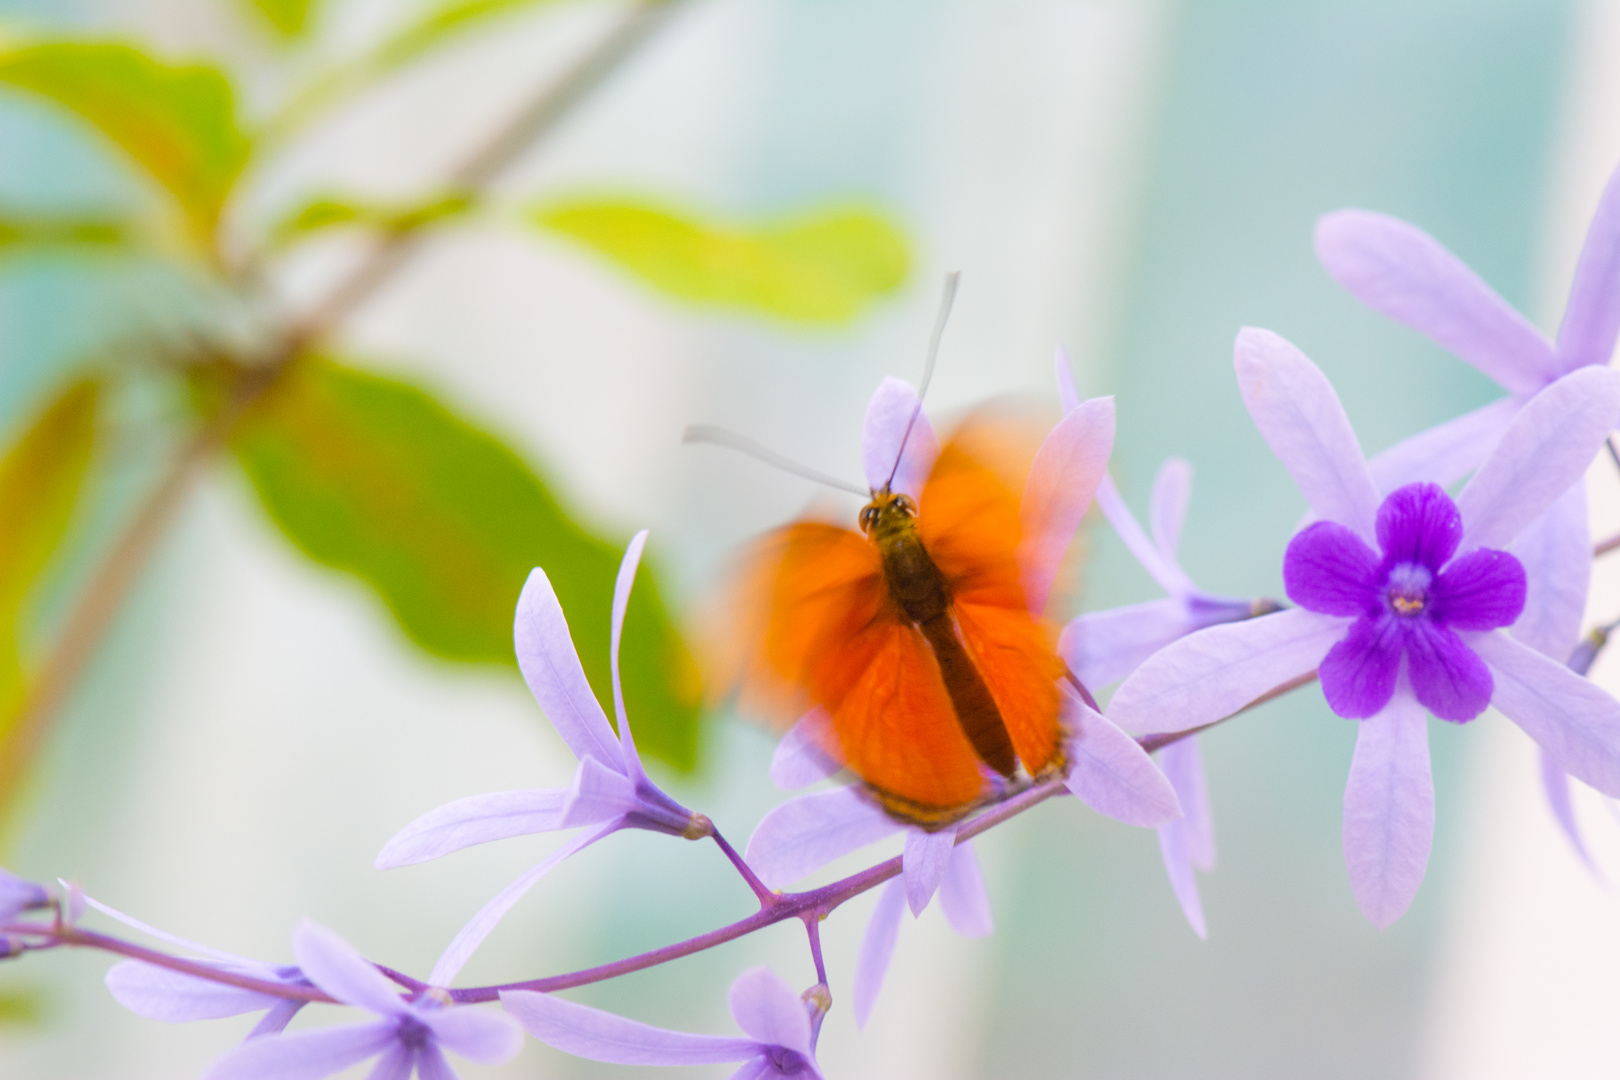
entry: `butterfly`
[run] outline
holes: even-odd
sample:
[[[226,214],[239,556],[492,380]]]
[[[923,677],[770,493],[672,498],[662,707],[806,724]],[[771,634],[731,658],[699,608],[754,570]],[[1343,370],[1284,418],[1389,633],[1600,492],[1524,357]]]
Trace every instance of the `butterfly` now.
[[[1045,779],[1066,769],[1062,662],[1055,652],[1055,630],[1042,616],[1056,572],[1104,468],[1114,432],[1111,401],[1073,411],[1031,454],[1026,430],[982,415],[970,418],[940,447],[910,386],[891,378],[880,387],[867,412],[864,448],[871,491],[853,529],[826,521],[800,520],[765,536],[747,553],[729,609],[734,623],[724,681],[740,688],[742,708],[782,719],[804,713],[799,734],[832,761],[848,769],[892,817],[927,828],[943,827],[999,796],[1019,777]]]

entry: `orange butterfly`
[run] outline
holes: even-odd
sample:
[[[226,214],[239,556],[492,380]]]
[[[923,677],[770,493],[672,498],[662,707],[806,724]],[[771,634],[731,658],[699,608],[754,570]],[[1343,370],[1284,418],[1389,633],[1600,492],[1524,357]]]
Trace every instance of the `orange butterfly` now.
[[[1019,773],[1039,779],[1061,772],[1067,765],[1058,681],[1066,672],[1054,649],[1055,631],[1042,616],[1056,570],[1102,474],[1113,439],[1112,400],[1091,401],[1067,415],[1032,455],[1019,449],[1019,431],[978,418],[967,423],[940,449],[909,385],[889,378],[868,408],[864,443],[871,499],[859,514],[860,532],[823,522],[800,521],[766,536],[752,551],[741,579],[741,620],[733,605],[730,647],[722,653],[723,684],[742,687],[744,708],[757,708],[780,719],[808,710],[801,735],[858,777],[891,816],[928,828],[942,827],[998,796]]]

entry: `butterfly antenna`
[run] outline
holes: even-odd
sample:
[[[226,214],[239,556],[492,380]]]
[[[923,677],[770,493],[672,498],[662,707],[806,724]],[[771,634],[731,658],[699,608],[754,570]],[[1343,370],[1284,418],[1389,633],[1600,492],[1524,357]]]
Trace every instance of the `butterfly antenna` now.
[[[699,424],[687,426],[683,434],[682,443],[709,443],[734,449],[776,468],[819,484],[855,494],[863,498],[869,497],[870,493],[867,489],[841,480],[798,463],[738,433],[714,425]]]
[[[946,273],[941,301],[931,335],[927,352],[924,371],[917,395],[917,403],[905,429],[894,465],[884,486],[884,490],[889,490],[902,460],[911,433],[922,411],[922,403],[932,377],[943,333],[953,305],[960,277],[960,270]]]

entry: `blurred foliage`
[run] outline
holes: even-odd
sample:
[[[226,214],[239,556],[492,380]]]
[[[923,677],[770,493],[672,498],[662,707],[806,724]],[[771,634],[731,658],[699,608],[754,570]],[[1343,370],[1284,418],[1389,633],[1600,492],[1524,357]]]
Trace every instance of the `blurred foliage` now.
[[[357,575],[377,592],[414,643],[438,657],[467,662],[513,665],[512,627],[516,598],[531,567],[544,567],[565,610],[588,678],[610,716],[613,712],[608,650],[611,601],[623,544],[601,538],[579,525],[535,471],[494,436],[458,417],[416,386],[321,359],[300,363],[273,392],[236,441],[237,455],[270,516],[299,549],[319,563]],[[647,576],[632,595],[621,659],[627,707],[639,718],[638,739],[665,761],[690,768],[697,758],[696,688],[679,673],[691,670],[685,648],[659,597],[656,577]]]
[[[798,322],[841,324],[851,321],[876,300],[894,291],[903,282],[909,261],[905,240],[889,222],[872,212],[854,208],[828,208],[747,230],[704,222],[640,202],[584,197],[545,204],[533,211],[533,219],[544,228],[582,244],[667,295],[693,303],[743,309]]]
[[[249,156],[249,142],[237,124],[233,86],[219,68],[202,64],[168,64],[124,43],[50,41],[15,44],[0,48],[0,83],[35,92],[78,116],[116,144],[175,199],[190,227],[191,239],[199,250],[211,250],[221,209]]]
[[[474,200],[468,195],[458,194],[405,206],[384,204],[334,196],[318,196],[303,203],[273,226],[270,236],[275,243],[284,245],[318,232],[339,228],[366,228],[384,232],[404,232],[422,228],[464,215],[474,208]]]
[[[112,218],[77,217],[11,213],[0,211],[0,256],[18,248],[69,248],[111,250],[127,247],[132,244],[131,230],[126,222]]]
[[[96,381],[87,379],[72,383],[42,410],[0,460],[0,748],[15,715],[24,684],[20,651],[21,623],[34,587],[68,529],[96,446],[101,388]]]
[[[38,1028],[45,1023],[47,1015],[45,995],[42,991],[29,989],[17,990],[0,990],[0,1027],[25,1028]]]
[[[317,0],[247,0],[248,4],[259,13],[272,28],[282,37],[295,40],[305,34],[310,28],[317,5]]]

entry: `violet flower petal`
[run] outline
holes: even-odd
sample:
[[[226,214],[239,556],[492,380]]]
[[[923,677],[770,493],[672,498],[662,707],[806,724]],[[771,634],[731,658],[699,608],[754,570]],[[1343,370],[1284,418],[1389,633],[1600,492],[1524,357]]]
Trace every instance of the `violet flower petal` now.
[[[433,986],[448,986],[464,965],[467,960],[515,903],[542,878],[565,859],[623,827],[622,820],[613,820],[596,829],[578,834],[552,852],[486,903],[460,931],[440,956],[427,981]]]
[[[580,760],[560,824],[560,828],[571,828],[620,818],[638,807],[636,784],[633,779],[600,763],[594,758],[587,757]]]
[[[1462,552],[1477,547],[1504,547],[1582,476],[1620,415],[1620,374],[1606,368],[1584,367],[1560,379],[1533,397],[1508,427],[1496,447],[1455,499],[1465,525]]]
[[[1470,363],[1512,392],[1531,392],[1560,374],[1551,346],[1545,337],[1454,255],[1421,229],[1395,218],[1364,210],[1346,209],[1319,218],[1315,236],[1317,255],[1330,274],[1366,305],[1413,328]]]
[[[451,1067],[441,1051],[431,1043],[427,1043],[417,1053],[416,1065],[418,1080],[458,1080],[457,1075]]]
[[[1462,533],[1461,516],[1455,504],[1439,485],[1429,482],[1418,482],[1396,489],[1383,500],[1377,514],[1376,529],[1379,546],[1385,558],[1394,563],[1417,563],[1437,572],[1456,552]]]
[[[1207,927],[1191,858],[1188,833],[1178,820],[1160,827],[1157,832],[1161,855],[1173,892],[1183,913],[1194,933],[1201,939],[1207,939]]]
[[[369,963],[347,942],[329,929],[305,918],[295,927],[292,937],[292,950],[302,972],[316,986],[341,1002],[385,1016],[405,1016],[411,1011],[400,996],[400,988]]]
[[[751,836],[745,850],[745,859],[764,883],[775,889],[786,887],[844,855],[890,835],[903,827],[849,788],[840,788],[790,799],[767,813]]]
[[[1156,827],[1181,816],[1182,811],[1172,786],[1140,745],[1113,723],[1064,688],[1065,716],[1074,733],[1068,745],[1069,770],[1064,782],[1071,792],[1092,809],[1133,826]]]
[[[1498,630],[1477,636],[1470,644],[1492,672],[1495,687],[1491,703],[1536,741],[1561,769],[1607,795],[1620,798],[1620,702],[1596,685]]]
[[[278,999],[249,1033],[246,1038],[251,1039],[281,1034],[297,1014],[308,1002],[292,999]]]
[[[1378,489],[1387,493],[1412,482],[1429,481],[1448,486],[1463,478],[1485,459],[1523,403],[1519,398],[1507,397],[1428,429],[1393,446],[1369,460],[1368,467]]]
[[[1192,480],[1192,466],[1182,458],[1172,457],[1164,461],[1156,474],[1151,496],[1149,519],[1155,546],[1168,559],[1173,559],[1178,548],[1182,529],[1190,500]]]
[[[1239,332],[1234,348],[1235,366],[1244,401],[1256,426],[1296,483],[1316,518],[1340,522],[1371,542],[1379,498],[1352,427],[1333,388],[1323,373],[1292,344],[1268,330],[1246,327]]]
[[[469,1006],[459,1006],[442,1009],[421,1008],[416,1011],[417,1019],[431,1029],[437,1043],[465,1058],[485,1064],[498,1064],[514,1058],[523,1046],[522,1033],[514,1022],[503,1014]]]
[[[728,1003],[734,1019],[744,1032],[759,1043],[793,1050],[808,1058],[812,1056],[810,1019],[804,1003],[798,994],[769,968],[761,966],[746,970],[733,981],[728,993]]]
[[[659,1028],[542,993],[510,990],[499,993],[502,1005],[530,1035],[552,1047],[582,1058],[610,1063],[632,1065],[695,1065],[742,1061],[760,1054],[763,1048],[753,1040],[700,1035]]]
[[[781,1075],[770,1060],[763,1055],[744,1062],[733,1072],[728,1076],[727,1080],[764,1080],[774,1074]]]
[[[1363,914],[1377,927],[1385,928],[1407,910],[1424,877],[1432,843],[1434,816],[1434,796],[1429,756],[1426,714],[1417,700],[1403,686],[1385,710],[1361,722],[1344,797],[1343,845],[1353,893]]]
[[[1526,609],[1510,631],[1513,637],[1555,660],[1566,660],[1580,640],[1593,560],[1585,484],[1577,481],[1550,508],[1518,536],[1511,549],[1523,565],[1527,579]]]
[[[1363,616],[1350,625],[1348,633],[1328,651],[1319,666],[1319,676],[1324,695],[1332,711],[1341,717],[1359,719],[1371,717],[1387,707],[1395,691],[1403,644],[1403,635],[1395,616],[1381,611],[1378,615]]]
[[[204,1080],[319,1080],[378,1054],[392,1046],[399,1046],[395,1020],[389,1019],[357,1025],[349,1025],[248,1040],[214,1063],[204,1074]]]
[[[955,845],[948,860],[945,874],[939,886],[938,896],[942,913],[953,930],[963,938],[979,938],[989,936],[993,931],[993,921],[988,894],[972,841],[967,840]]]
[[[365,1080],[410,1080],[411,1074],[419,1056],[417,1051],[407,1046],[402,1042],[397,1042],[383,1051],[373,1068],[367,1075]]]
[[[537,568],[530,573],[518,600],[514,628],[515,649],[518,662],[529,688],[559,734],[579,758],[593,757],[612,768],[626,770],[623,752],[583,672],[561,606],[544,571]]]
[[[1117,534],[1135,558],[1170,596],[1178,597],[1193,591],[1193,584],[1178,564],[1167,556],[1146,534],[1128,508],[1112,479],[1105,473],[1096,493],[1097,504]]]
[[[885,378],[870,400],[864,419],[862,444],[864,469],[869,487],[875,492],[888,484],[892,491],[918,499],[924,483],[939,452],[939,444],[925,414],[921,412],[915,391],[907,382],[890,377]],[[896,466],[902,439],[906,439],[903,460]],[[909,438],[905,435],[908,424],[912,425]]]
[[[1283,569],[1285,590],[1289,598],[1303,607],[1320,614],[1343,617],[1358,617],[1377,605],[1378,574],[1380,563],[1379,555],[1350,529],[1334,521],[1317,521],[1295,534],[1286,548]]]
[[[1609,178],[1587,233],[1576,267],[1569,299],[1558,334],[1557,347],[1562,370],[1569,371],[1584,365],[1607,365],[1611,360],[1620,323],[1620,232],[1620,168]]]
[[[279,979],[285,972],[274,965],[221,950],[192,941],[150,925],[92,897],[83,896],[84,903],[95,910],[126,925],[169,944],[219,961],[222,966],[234,967],[267,979]]]
[[[1483,660],[1449,627],[1430,620],[1404,620],[1404,642],[1411,687],[1418,701],[1439,719],[1463,723],[1478,716],[1490,703],[1493,684],[1490,672]]]
[[[1518,559],[1509,553],[1480,547],[1453,561],[1435,578],[1430,590],[1430,619],[1435,623],[1458,630],[1477,631],[1495,629],[1513,624],[1524,611],[1527,591],[1526,571]]]
[[[1183,811],[1183,817],[1161,828],[1178,828],[1188,835],[1188,851],[1194,865],[1205,872],[1213,871],[1216,864],[1214,829],[1206,778],[1197,736],[1189,736],[1164,747],[1158,754],[1161,769],[1174,788]]]
[[[921,914],[937,890],[946,872],[955,843],[956,828],[948,827],[932,832],[917,828],[906,828],[902,861],[908,904],[914,917]]]
[[[774,752],[769,772],[770,778],[777,787],[784,790],[795,790],[835,775],[842,766],[823,752],[816,736],[816,731],[829,723],[829,719],[824,711],[817,707],[799,721],[783,735]]]
[[[1605,880],[1590,855],[1580,831],[1573,804],[1569,777],[1543,749],[1538,748],[1539,769],[1545,794],[1554,817],[1580,859],[1599,880]]]
[[[1179,599],[1167,598],[1129,606],[1084,614],[1070,621],[1060,633],[1056,652],[1088,689],[1099,689],[1131,673],[1153,655],[1187,633],[1190,629],[1184,603]]]
[[[44,886],[18,877],[0,868],[0,923],[10,922],[23,911],[44,906],[50,902],[50,894]]]
[[[901,919],[906,907],[905,886],[902,878],[893,878],[883,886],[863,937],[857,960],[853,989],[854,1014],[858,1027],[864,1028],[877,999],[896,945]]]
[[[612,685],[619,741],[628,774],[633,780],[645,781],[646,777],[633,737],[623,698],[620,671],[620,643],[630,595],[643,550],[649,533],[644,528],[631,539],[622,558],[616,580],[612,611],[610,660]]]
[[[387,869],[424,862],[476,844],[523,835],[546,832],[562,827],[562,816],[571,794],[565,789],[496,792],[459,799],[427,812],[403,828],[385,844],[373,863],[377,869]]]
[[[1024,534],[1019,553],[1027,606],[1038,615],[1045,611],[1060,565],[1103,477],[1115,436],[1115,406],[1111,396],[1089,400],[1066,414],[1044,439],[1031,465],[1021,503],[1021,516]]]
[[[1061,410],[1065,415],[1079,406],[1080,400],[1074,381],[1066,350],[1060,345],[1054,351],[1054,371],[1059,397]]]
[[[114,965],[105,975],[105,983],[112,996],[120,1005],[144,1018],[171,1023],[222,1018],[273,1007],[288,999],[220,983],[134,960],[125,960]]]
[[[1153,656],[1121,684],[1108,705],[1110,719],[1124,729],[1144,734],[1167,733],[1191,729],[1229,716],[1266,693],[1310,672],[1344,634],[1347,621],[1298,608],[1237,622],[1218,625],[1184,637]]]

